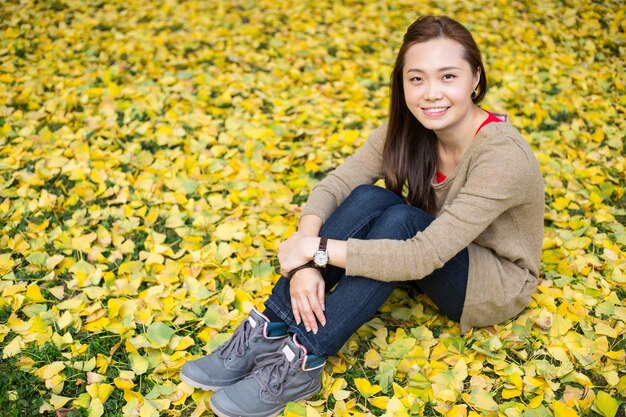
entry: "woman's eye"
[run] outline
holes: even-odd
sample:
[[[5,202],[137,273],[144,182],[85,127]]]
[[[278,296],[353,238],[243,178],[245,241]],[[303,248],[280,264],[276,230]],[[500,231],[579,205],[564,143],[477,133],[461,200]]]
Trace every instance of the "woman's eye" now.
[[[413,82],[418,82],[422,80],[420,77],[413,77],[409,80]]]
[[[456,77],[455,75],[451,74],[445,74],[443,77],[443,79],[448,80],[450,80]]]

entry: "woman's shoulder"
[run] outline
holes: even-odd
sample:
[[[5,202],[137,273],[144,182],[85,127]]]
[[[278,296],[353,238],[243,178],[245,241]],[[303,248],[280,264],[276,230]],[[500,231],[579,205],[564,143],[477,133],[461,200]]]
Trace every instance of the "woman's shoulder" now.
[[[508,116],[503,114],[494,114],[502,122],[491,123],[483,127],[476,137],[477,141],[477,150],[481,150],[489,149],[490,151],[509,152],[516,148],[523,153],[533,155],[532,149],[529,144],[519,131],[511,122]]]
[[[512,125],[508,117],[503,122],[497,123],[492,123],[484,127],[476,138],[477,142],[474,151],[474,162],[491,165],[494,168],[499,168],[510,172],[514,171],[521,174],[528,175],[540,175],[540,171],[538,162],[530,145],[522,135],[517,128]]]
[[[382,155],[386,139],[387,133],[388,120],[384,120],[384,121],[369,133],[367,140],[364,144],[374,149],[378,154]]]

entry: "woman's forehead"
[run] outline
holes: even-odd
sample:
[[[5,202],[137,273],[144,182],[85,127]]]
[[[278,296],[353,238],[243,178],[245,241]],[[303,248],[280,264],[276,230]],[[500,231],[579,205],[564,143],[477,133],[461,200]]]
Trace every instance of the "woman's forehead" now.
[[[404,71],[418,71],[423,72],[445,70],[449,70],[455,68],[462,70],[469,69],[469,63],[465,60],[466,53],[465,48],[459,43],[451,39],[445,38],[439,38],[428,41],[417,43],[410,46],[405,54],[404,65]]]

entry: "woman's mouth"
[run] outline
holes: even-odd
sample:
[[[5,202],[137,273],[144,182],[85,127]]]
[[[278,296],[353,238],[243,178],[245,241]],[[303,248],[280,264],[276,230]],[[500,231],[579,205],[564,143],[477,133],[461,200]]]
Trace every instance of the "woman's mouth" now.
[[[424,108],[422,109],[425,114],[429,116],[439,116],[445,113],[449,108],[450,107],[433,107],[431,108]]]

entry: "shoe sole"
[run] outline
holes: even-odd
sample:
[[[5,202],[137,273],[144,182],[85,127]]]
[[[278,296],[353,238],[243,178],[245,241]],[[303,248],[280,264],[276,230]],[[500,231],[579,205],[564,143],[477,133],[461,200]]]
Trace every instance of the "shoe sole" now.
[[[182,381],[195,388],[204,390],[205,391],[218,391],[224,388],[229,385],[217,386],[212,386],[203,384],[192,379],[188,377],[183,373],[182,372],[179,374],[181,381]]]
[[[275,417],[279,415],[285,410],[286,404],[280,408],[272,414],[252,414],[237,416],[238,417]],[[213,396],[209,401],[210,408],[216,416],[221,417],[235,417],[232,415],[225,414],[214,406],[213,401]],[[289,401],[290,402],[296,402],[307,399],[313,396],[321,390],[321,384],[317,390],[309,393],[304,394],[301,398]]]

